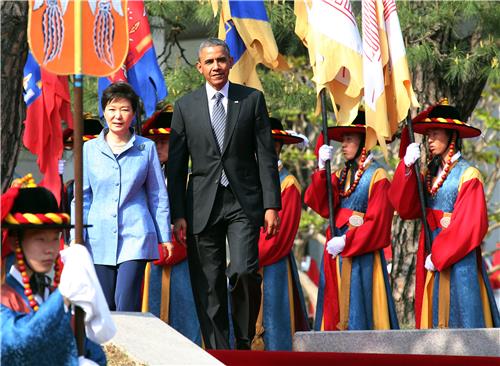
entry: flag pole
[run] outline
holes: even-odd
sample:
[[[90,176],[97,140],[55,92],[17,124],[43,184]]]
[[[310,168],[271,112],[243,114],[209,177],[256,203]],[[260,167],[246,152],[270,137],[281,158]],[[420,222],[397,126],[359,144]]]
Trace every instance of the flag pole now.
[[[82,118],[83,108],[83,86],[82,63],[82,5],[81,0],[75,0],[74,3],[75,61],[74,90],[74,113],[73,117],[74,123],[73,139],[74,143],[74,186],[75,208],[75,243],[83,245],[83,158],[82,160],[83,134]],[[85,313],[81,307],[75,307],[75,335],[79,357],[85,355],[85,347],[84,343],[85,337],[85,330],[84,321]]]
[[[331,164],[330,160],[325,161],[326,179],[327,194],[329,211],[329,225],[332,237],[335,236],[334,227],[334,216],[333,199],[333,195],[331,181]],[[322,126],[323,140],[325,144],[329,145],[328,132],[328,127],[326,105],[326,92],[324,87],[320,92],[321,105],[322,115]]]
[[[420,158],[414,163],[413,167],[417,181],[417,185],[421,209],[421,217],[424,229],[424,240],[426,253],[431,253],[432,241],[429,225],[426,218],[426,209],[427,207],[425,198],[423,185],[420,173]],[[415,142],[413,127],[410,112],[408,112],[407,118],[406,122],[408,130],[410,142],[413,143]]]

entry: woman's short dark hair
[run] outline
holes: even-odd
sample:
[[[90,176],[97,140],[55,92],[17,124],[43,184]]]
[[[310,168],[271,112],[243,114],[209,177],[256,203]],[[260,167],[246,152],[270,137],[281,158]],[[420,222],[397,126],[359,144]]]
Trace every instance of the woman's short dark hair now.
[[[135,92],[131,85],[125,82],[120,81],[113,83],[106,88],[103,92],[101,100],[101,105],[103,112],[109,103],[116,99],[126,99],[130,101],[134,113],[135,112],[139,103],[139,96]]]

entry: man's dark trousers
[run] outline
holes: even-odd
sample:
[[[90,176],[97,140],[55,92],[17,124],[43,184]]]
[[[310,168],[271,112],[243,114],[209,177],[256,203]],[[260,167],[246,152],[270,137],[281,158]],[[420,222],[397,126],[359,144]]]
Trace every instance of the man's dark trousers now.
[[[232,308],[231,310],[237,349],[249,349],[255,332],[255,325],[260,307],[261,295],[261,277],[258,273],[258,250],[259,228],[249,220],[229,187],[219,186],[211,214],[205,229],[197,235],[188,235],[188,256],[192,287],[206,349],[229,349],[229,330],[227,284],[226,275],[229,281]],[[226,232],[228,241],[230,254],[230,264],[226,270]]]

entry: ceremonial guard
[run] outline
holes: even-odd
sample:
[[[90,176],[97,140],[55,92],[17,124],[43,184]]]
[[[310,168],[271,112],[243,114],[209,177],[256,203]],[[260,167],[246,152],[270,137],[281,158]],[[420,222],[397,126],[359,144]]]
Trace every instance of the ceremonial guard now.
[[[84,113],[83,118],[83,128],[82,139],[84,143],[90,140],[97,138],[103,129],[103,126],[99,118],[88,113]],[[70,206],[74,196],[73,178],[64,183],[64,194],[62,195],[61,204],[62,209],[69,214],[72,211]],[[73,129],[68,127],[63,132],[63,144],[65,150],[73,150]],[[59,173],[62,177],[64,172],[65,160],[59,160]],[[69,240],[69,232],[67,236]]]
[[[366,130],[364,112],[360,111],[351,125],[328,128],[328,138],[342,143],[342,152],[346,160],[345,167],[333,174],[330,179],[333,193],[334,221],[335,226],[333,235],[328,228],[320,279],[315,323],[314,330],[344,330],[395,329],[399,328],[392,297],[383,250],[392,243],[390,237],[393,209],[387,197],[390,185],[389,179],[385,170],[364,147]],[[315,211],[325,218],[329,217],[325,167],[325,160],[332,160],[333,148],[327,144],[320,147],[319,152],[318,169],[312,174],[312,182],[305,193],[305,203]]]
[[[259,258],[260,272],[263,278],[261,307],[257,321],[256,333],[251,349],[270,350],[292,350],[292,340],[295,332],[309,330],[307,314],[294,255],[292,249],[299,225],[302,206],[300,185],[296,178],[288,172],[282,161],[278,160],[278,165],[281,188],[282,209],[279,213],[281,224],[278,234],[272,237],[268,237],[265,232],[261,232],[259,240]],[[284,144],[304,144],[306,138],[293,132],[285,131],[277,118],[270,118],[273,139],[278,157]]]
[[[148,263],[145,270],[142,311],[151,313],[158,317],[198,345],[202,346],[201,332],[193,296],[187,258],[186,247],[178,242],[172,236],[173,251],[171,257],[167,259],[167,255],[159,245],[160,259]],[[155,141],[159,159],[162,169],[165,175],[168,159],[169,140],[172,115],[172,106],[168,105],[163,110],[155,112],[145,123],[142,129],[142,135]]]
[[[429,145],[428,166],[424,173],[425,181],[424,185],[426,209],[426,219],[430,229],[432,246],[431,251],[426,253],[424,242],[424,232],[421,233],[417,255],[415,306],[416,328],[479,328],[500,326],[500,318],[483,262],[480,246],[488,230],[488,219],[482,179],[480,172],[461,156],[461,139],[479,136],[481,131],[463,122],[456,108],[448,104],[446,99],[418,114],[413,121],[414,131],[425,135]],[[419,144],[415,143],[407,145],[402,141],[402,151],[406,151],[396,170],[390,194],[390,201],[403,219],[415,219],[421,217],[421,205],[418,194],[418,189],[413,164],[421,156]]]
[[[73,365],[91,360],[101,365],[106,365],[106,358],[100,346],[89,339],[85,339],[85,355],[78,357],[76,344],[71,325],[71,303],[85,307],[87,319],[93,318],[86,323],[87,335],[93,340],[101,343],[110,339],[115,332],[104,297],[97,281],[90,256],[85,248],[79,244],[61,253],[66,264],[62,272],[59,254],[60,236],[62,229],[71,227],[69,214],[60,212],[54,194],[42,187],[36,187],[30,174],[14,182],[13,186],[1,198],[2,218],[2,229],[9,231],[2,245],[10,245],[15,254],[15,264],[11,266],[1,289],[1,360],[3,365]]]
[[[83,142],[85,142],[97,138],[103,129],[103,126],[99,118],[95,116],[93,116],[89,113],[85,113],[83,116],[83,129],[82,138]],[[63,143],[66,150],[73,150],[73,129],[68,127],[63,132]]]

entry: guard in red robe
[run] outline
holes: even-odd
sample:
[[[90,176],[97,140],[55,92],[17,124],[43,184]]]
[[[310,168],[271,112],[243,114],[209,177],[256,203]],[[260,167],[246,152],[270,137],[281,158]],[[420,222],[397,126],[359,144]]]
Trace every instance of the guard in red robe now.
[[[300,185],[296,178],[288,172],[280,159],[278,163],[281,188],[282,208],[279,215],[281,221],[280,230],[275,236],[268,238],[265,232],[261,232],[259,242],[259,259],[260,271],[263,279],[261,305],[256,327],[256,335],[252,344],[252,350],[292,350],[292,340],[295,332],[309,330],[307,313],[295,259],[292,249],[299,225],[302,206]],[[270,118],[273,137],[278,158],[284,144],[295,144],[304,143],[305,137],[290,131],[285,131],[277,118]]]
[[[500,326],[500,317],[487,276],[480,246],[488,230],[488,219],[482,179],[480,172],[461,156],[461,139],[479,136],[481,131],[463,122],[456,108],[448,104],[446,99],[418,114],[413,121],[414,132],[426,135],[429,146],[428,165],[423,175],[427,220],[430,228],[432,245],[430,253],[425,252],[423,229],[420,236],[416,267],[415,315],[417,328],[473,328],[496,327]],[[415,219],[421,217],[421,207],[413,164],[420,156],[420,144],[402,142],[400,151],[406,151],[397,168],[390,193],[390,201],[403,219]]]
[[[179,243],[172,237],[173,250],[171,257],[166,256],[163,248],[159,248],[160,258],[147,264],[145,271],[142,307],[142,312],[149,312],[158,317],[195,343],[201,346],[202,342],[201,332],[193,296],[187,259],[186,247]],[[173,112],[171,104],[164,109],[153,114],[144,124],[142,131],[142,135],[155,141],[160,162],[165,173],[168,160],[168,152],[170,132],[170,126]]]
[[[333,236],[329,228],[326,233],[327,239],[322,262],[314,330],[355,330],[378,329],[399,329],[390,287],[383,249],[391,244],[390,236],[393,212],[387,196],[391,184],[385,170],[364,147],[366,130],[364,111],[359,111],[358,115],[351,125],[328,128],[328,138],[342,143],[342,151],[346,161],[344,168],[332,174],[330,178],[333,194],[334,220],[334,231]],[[326,160],[331,160],[333,156],[333,148],[327,144],[319,149],[318,169],[312,174],[312,181],[305,194],[305,203],[321,216],[328,218],[329,212],[326,183],[327,179],[324,166]]]

